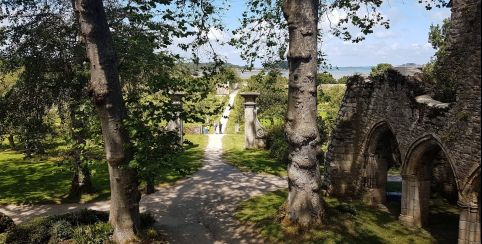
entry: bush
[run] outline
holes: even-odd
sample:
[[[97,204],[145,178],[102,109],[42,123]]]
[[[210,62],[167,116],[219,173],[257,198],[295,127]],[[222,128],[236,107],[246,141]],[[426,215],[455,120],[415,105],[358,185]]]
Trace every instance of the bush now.
[[[0,233],[3,233],[15,227],[15,224],[13,220],[8,216],[2,213],[0,213]]]
[[[284,129],[283,125],[278,125],[271,127],[268,134],[267,143],[267,147],[270,151],[270,156],[275,157],[277,161],[287,163],[288,161],[288,144],[286,140]]]
[[[107,222],[108,218],[108,213],[104,212],[85,209],[78,211],[55,216],[35,218],[27,222],[18,225],[7,232],[5,243],[23,244],[24,243],[48,243],[51,238],[55,241],[59,234],[62,237],[68,235],[68,226],[79,226],[95,224],[99,222]],[[72,232],[69,236],[73,236]]]
[[[393,68],[394,67],[390,64],[386,63],[381,63],[371,69],[370,77],[374,77],[382,75],[383,73],[389,69]]]
[[[110,237],[113,233],[113,229],[110,224],[106,223],[96,223],[92,225],[87,225],[79,226],[74,229],[73,238],[74,242],[80,244],[100,244],[108,242]]]
[[[5,243],[19,244],[36,243],[47,243],[50,238],[50,229],[52,222],[50,218],[46,217],[39,217],[41,218],[36,218],[28,222],[17,225],[16,227],[7,232],[7,235]]]
[[[57,243],[61,241],[67,240],[72,238],[73,234],[73,228],[71,223],[65,220],[59,220],[52,225],[51,230],[51,235],[50,242],[53,243]]]

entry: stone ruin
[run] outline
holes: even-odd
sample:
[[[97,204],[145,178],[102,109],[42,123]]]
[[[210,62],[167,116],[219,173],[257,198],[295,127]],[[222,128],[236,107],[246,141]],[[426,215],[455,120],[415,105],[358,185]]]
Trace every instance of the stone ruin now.
[[[447,198],[455,200],[460,210],[458,243],[480,243],[480,217],[481,203],[480,199],[481,121],[481,96],[480,91],[481,77],[480,64],[481,28],[481,0],[453,0],[452,7],[451,27],[447,61],[444,65],[453,75],[459,85],[454,103],[446,103],[432,99],[432,92],[430,86],[422,81],[416,70],[397,69],[388,71],[382,76],[374,78],[354,77],[347,83],[347,88],[326,155],[325,165],[327,169],[325,178],[331,182],[331,194],[342,198],[361,199],[370,204],[377,205],[386,203],[387,169],[393,166],[399,166],[401,170],[402,188],[400,221],[405,225],[424,227],[429,219],[428,208],[431,191],[438,191]],[[462,71],[455,67],[463,67]]]

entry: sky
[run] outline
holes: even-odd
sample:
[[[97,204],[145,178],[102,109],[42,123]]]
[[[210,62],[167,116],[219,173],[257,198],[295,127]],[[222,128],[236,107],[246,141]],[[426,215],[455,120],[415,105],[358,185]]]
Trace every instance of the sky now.
[[[417,0],[385,0],[380,11],[383,15],[390,20],[390,29],[376,28],[373,34],[369,35],[363,42],[357,44],[344,41],[331,35],[325,35],[322,48],[327,55],[328,63],[334,66],[342,67],[351,66],[371,66],[381,63],[390,63],[394,65],[399,65],[409,63],[426,64],[435,51],[428,42],[428,31],[431,24],[438,24],[442,23],[443,19],[450,16],[450,9],[446,8],[441,9],[437,8],[427,11],[422,4],[419,4]],[[224,16],[224,22],[229,29],[233,29],[239,26],[239,20],[243,11],[245,10],[245,0],[229,0],[231,6]],[[246,63],[239,56],[240,51],[228,45],[221,46],[216,44],[217,51],[226,58],[227,62],[238,65],[245,65]],[[211,34],[219,39],[230,40],[231,34],[227,31],[223,33],[213,33]]]

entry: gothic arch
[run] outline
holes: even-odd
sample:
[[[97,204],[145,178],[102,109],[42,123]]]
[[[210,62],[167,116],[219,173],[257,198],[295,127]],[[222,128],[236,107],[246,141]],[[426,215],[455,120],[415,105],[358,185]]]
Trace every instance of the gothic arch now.
[[[401,164],[399,144],[391,126],[387,121],[381,120],[373,125],[371,130],[367,135],[364,146],[362,171],[363,177],[363,183],[365,191],[363,193],[363,198],[366,203],[374,205],[384,204],[386,200],[386,189],[388,170],[390,167]]]
[[[438,147],[443,153],[447,160],[451,168],[454,178],[458,179],[453,161],[450,154],[448,152],[442,142],[439,138],[432,134],[428,134],[421,137],[413,142],[409,148],[404,158],[402,165],[401,172],[402,176],[415,176],[417,172],[416,168],[421,161],[420,160],[424,153],[428,150],[434,149]],[[461,188],[458,181],[456,181],[457,191],[458,189],[459,193]]]

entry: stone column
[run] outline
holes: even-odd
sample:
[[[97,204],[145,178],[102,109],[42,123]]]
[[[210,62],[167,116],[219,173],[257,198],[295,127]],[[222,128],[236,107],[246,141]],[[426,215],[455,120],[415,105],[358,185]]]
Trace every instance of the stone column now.
[[[416,176],[410,175],[402,175],[402,190],[401,209],[401,213],[399,217],[401,223],[408,226],[416,227],[421,227],[420,199],[419,198],[419,184],[418,180]]]
[[[463,202],[458,202],[458,204],[461,208],[459,220],[459,227],[458,244],[481,244],[480,220],[480,214],[478,205],[473,203],[469,204],[461,203]]]
[[[169,122],[168,125],[168,130],[177,131],[179,136],[179,142],[181,146],[183,142],[183,122],[180,116],[180,112],[178,112],[182,110],[182,98],[185,94],[181,92],[175,92],[170,94],[170,98],[173,105],[178,111],[177,113],[176,111],[176,118]]]
[[[256,117],[256,99],[259,95],[259,93],[255,92],[247,92],[239,94],[245,99],[245,117],[245,148],[247,149],[251,149],[256,148],[256,123],[255,125]]]

